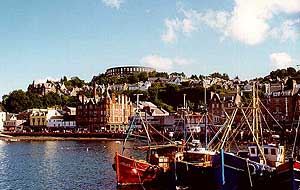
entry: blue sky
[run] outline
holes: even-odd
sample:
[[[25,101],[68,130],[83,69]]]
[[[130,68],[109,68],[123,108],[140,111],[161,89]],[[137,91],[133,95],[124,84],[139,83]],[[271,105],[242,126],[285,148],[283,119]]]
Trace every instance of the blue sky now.
[[[161,0],[150,1],[146,0],[53,0],[49,1],[33,0],[1,0],[0,5],[0,66],[1,72],[0,89],[0,95],[6,94],[15,89],[25,89],[34,80],[41,80],[47,78],[58,79],[64,76],[70,77],[77,76],[88,81],[95,75],[102,73],[109,67],[124,65],[142,65],[155,67],[158,71],[179,72],[184,71],[187,75],[196,74],[208,74],[213,72],[228,73],[230,77],[238,76],[243,79],[249,79],[259,76],[266,76],[271,70],[300,64],[300,3],[296,0],[183,0],[179,1]]]

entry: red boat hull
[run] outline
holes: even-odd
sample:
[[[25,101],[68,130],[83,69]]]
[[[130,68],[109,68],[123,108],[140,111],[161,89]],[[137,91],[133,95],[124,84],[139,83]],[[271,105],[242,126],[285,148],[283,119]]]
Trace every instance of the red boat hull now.
[[[119,186],[128,185],[144,184],[145,183],[150,182],[157,178],[161,170],[158,166],[152,165],[151,164],[147,162],[142,160],[138,160],[121,155],[117,153],[116,152],[115,161],[115,168],[116,172],[117,182]]]

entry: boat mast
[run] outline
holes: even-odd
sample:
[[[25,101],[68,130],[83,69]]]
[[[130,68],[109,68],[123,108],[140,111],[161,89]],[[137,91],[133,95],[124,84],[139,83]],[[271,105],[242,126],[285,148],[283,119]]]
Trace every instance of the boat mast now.
[[[143,95],[144,94],[135,94],[133,95],[137,96],[137,105],[136,112],[137,116],[141,119],[141,122],[147,136],[147,142],[150,147],[151,141],[151,140],[148,130],[148,125],[145,125],[145,122],[144,122],[142,117],[140,113],[139,106],[139,97]],[[146,122],[147,124],[147,119]]]
[[[184,98],[183,111],[183,127],[184,137],[184,141],[187,141],[187,136],[186,121],[186,114],[185,116],[186,112],[185,114],[186,110],[186,94],[184,94]]]
[[[206,91],[207,85],[206,87],[206,82],[204,79],[204,112],[205,116],[204,114],[205,118],[204,116],[205,122],[205,144],[204,148],[206,149],[207,147],[207,143],[208,145],[207,140],[208,142],[207,135],[207,118],[208,120],[207,115],[207,108],[206,95]]]

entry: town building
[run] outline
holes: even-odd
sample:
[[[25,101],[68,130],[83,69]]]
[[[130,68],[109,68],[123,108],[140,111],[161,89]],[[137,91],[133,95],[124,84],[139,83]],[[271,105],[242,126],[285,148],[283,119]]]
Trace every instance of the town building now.
[[[151,88],[151,83],[147,81],[145,82],[141,81],[135,84],[129,84],[128,86],[128,90],[134,91],[135,90],[147,91],[150,86]]]
[[[32,130],[37,131],[41,131],[46,129],[48,125],[49,120],[54,116],[62,116],[62,115],[58,110],[52,109],[32,109],[31,112],[29,119],[29,124]]]
[[[170,119],[175,117],[171,116],[170,116],[169,112],[160,107],[157,106],[151,102],[145,101],[140,101],[138,107],[140,114],[140,118],[136,118],[136,125],[140,125],[141,126],[143,122],[148,125],[150,125],[160,130],[167,126],[173,126],[174,124],[174,119]]]
[[[8,120],[4,121],[4,131],[13,132],[18,132],[23,131],[24,123],[27,121],[25,120],[20,120],[16,118],[18,117],[14,114],[9,114],[7,115],[7,119]]]
[[[107,130],[114,131],[125,131],[128,126],[129,119],[132,115],[133,111],[132,106],[128,97],[124,94],[116,96],[113,92],[111,95],[107,92],[106,96],[102,96],[100,97],[96,95],[96,91],[94,90],[94,98],[87,98],[83,95],[79,95],[79,102],[76,108],[76,123],[79,130],[83,131],[87,131],[91,132]]]
[[[55,92],[53,93],[57,92],[56,85],[51,82],[39,83],[35,83],[37,82],[33,81],[32,84],[29,85],[27,89],[28,91],[29,92],[39,94],[40,96],[44,96],[50,92]]]

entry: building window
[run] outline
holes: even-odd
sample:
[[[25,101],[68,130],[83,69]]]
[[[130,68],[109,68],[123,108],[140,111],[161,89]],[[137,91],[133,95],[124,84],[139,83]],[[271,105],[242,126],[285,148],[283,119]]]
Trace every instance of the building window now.
[[[276,149],[272,148],[271,151],[271,155],[276,155]]]
[[[266,154],[267,156],[268,152],[268,148],[264,148],[264,154]]]

